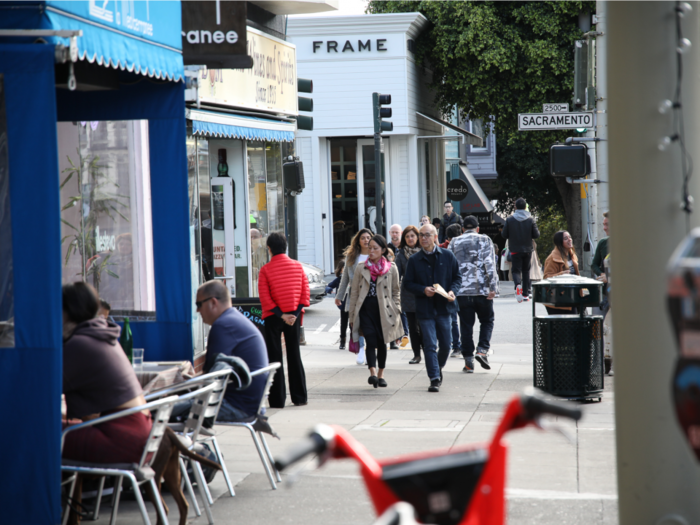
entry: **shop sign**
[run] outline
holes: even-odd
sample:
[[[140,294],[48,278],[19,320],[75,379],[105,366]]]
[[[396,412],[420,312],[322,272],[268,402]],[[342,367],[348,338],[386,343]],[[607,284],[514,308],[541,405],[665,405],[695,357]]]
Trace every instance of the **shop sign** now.
[[[262,318],[262,307],[259,298],[238,298],[232,297],[232,306],[236,309],[248,319],[264,334],[264,330],[265,322]]]
[[[253,58],[253,67],[249,69],[215,69],[204,70],[200,73],[199,92],[200,101],[220,105],[259,110],[292,115],[298,115],[296,55],[296,48],[293,44],[280,40],[248,27],[247,32],[247,54]]]
[[[456,201],[461,201],[467,196],[469,192],[469,188],[468,184],[464,181],[460,179],[454,179],[449,181],[447,185],[447,196],[449,200]]]
[[[372,39],[366,39],[363,43],[363,39],[355,40],[345,40],[345,42],[333,40],[325,41],[313,41],[313,53],[322,52],[330,53],[363,52],[371,52],[373,48],[377,51],[388,51],[386,45],[387,39],[375,39],[374,44]]]
[[[246,2],[207,1],[195,1],[187,0],[182,2],[182,41],[183,61],[185,65],[204,65],[211,68],[244,68],[251,67],[252,62],[246,51],[246,28],[247,6]]]

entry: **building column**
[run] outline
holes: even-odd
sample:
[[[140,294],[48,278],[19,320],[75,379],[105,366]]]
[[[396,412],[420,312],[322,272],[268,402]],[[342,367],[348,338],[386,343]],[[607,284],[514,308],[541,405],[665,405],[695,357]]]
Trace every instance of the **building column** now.
[[[608,40],[609,149],[611,233],[612,301],[614,312],[613,338],[618,481],[620,524],[676,525],[700,523],[700,468],[678,425],[671,396],[671,380],[677,354],[666,307],[666,264],[675,248],[687,232],[685,214],[680,210],[682,177],[679,145],[676,141],[663,153],[657,146],[660,139],[673,133],[673,115],[658,113],[659,103],[665,99],[673,99],[676,87],[676,23],[675,2],[609,2],[607,6]],[[691,51],[683,55],[683,108],[688,152],[700,163],[700,147],[697,125],[700,121],[697,83],[699,70],[700,36],[698,29],[700,5],[692,1],[693,11],[681,20],[684,36],[692,42]],[[690,180],[690,193],[700,199],[700,176]],[[690,219],[691,227],[700,223],[697,211]]]

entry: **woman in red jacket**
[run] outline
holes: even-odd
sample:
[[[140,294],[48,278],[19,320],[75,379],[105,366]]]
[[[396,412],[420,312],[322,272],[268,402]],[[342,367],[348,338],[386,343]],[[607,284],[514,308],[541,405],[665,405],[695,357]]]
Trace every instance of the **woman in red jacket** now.
[[[265,322],[265,339],[270,363],[282,361],[282,352],[281,335],[285,336],[290,395],[294,405],[302,406],[307,404],[307,393],[304,368],[301,360],[299,344],[301,314],[304,306],[310,306],[310,294],[308,280],[301,264],[286,255],[287,243],[285,236],[280,233],[271,233],[267,239],[267,247],[270,253],[271,260],[262,267],[259,274],[258,289],[263,312],[262,317]],[[276,372],[270,391],[269,398],[270,408],[284,408],[286,397],[286,387],[283,367],[279,367]]]

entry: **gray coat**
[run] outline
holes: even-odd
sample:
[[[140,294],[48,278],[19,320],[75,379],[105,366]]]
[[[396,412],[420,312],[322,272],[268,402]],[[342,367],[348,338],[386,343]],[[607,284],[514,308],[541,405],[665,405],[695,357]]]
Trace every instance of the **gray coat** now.
[[[395,261],[401,281],[400,293],[401,307],[402,312],[415,312],[415,296],[410,292],[406,290],[403,281],[403,277],[405,274],[408,263],[408,260],[403,249],[398,249]]]
[[[376,288],[380,314],[380,318],[385,344],[400,339],[404,334],[401,320],[399,275],[396,266],[393,262],[390,269],[391,270],[377,279]],[[369,290],[371,277],[370,270],[363,264],[354,274],[349,305],[349,321],[352,325],[352,333],[353,341],[358,341],[361,334],[360,328],[360,310]]]
[[[355,270],[358,264],[359,257],[351,264],[348,259],[346,259],[342,275],[341,282],[337,290],[336,296],[341,302],[350,296],[351,292],[351,286],[353,281]],[[345,311],[349,313],[349,305],[350,301],[348,300],[345,304]]]

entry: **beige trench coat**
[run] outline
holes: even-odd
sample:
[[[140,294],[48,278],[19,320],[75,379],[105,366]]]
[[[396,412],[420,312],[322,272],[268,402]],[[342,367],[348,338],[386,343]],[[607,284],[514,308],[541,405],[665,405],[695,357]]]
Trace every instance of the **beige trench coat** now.
[[[397,267],[393,262],[389,271],[377,279],[376,288],[381,320],[381,324],[385,343],[389,343],[398,339],[404,335],[401,319],[400,300],[400,281]],[[359,312],[368,293],[371,279],[370,270],[363,264],[356,267],[350,291],[349,321],[352,326],[352,333],[353,341],[359,341],[360,334],[360,327]]]

